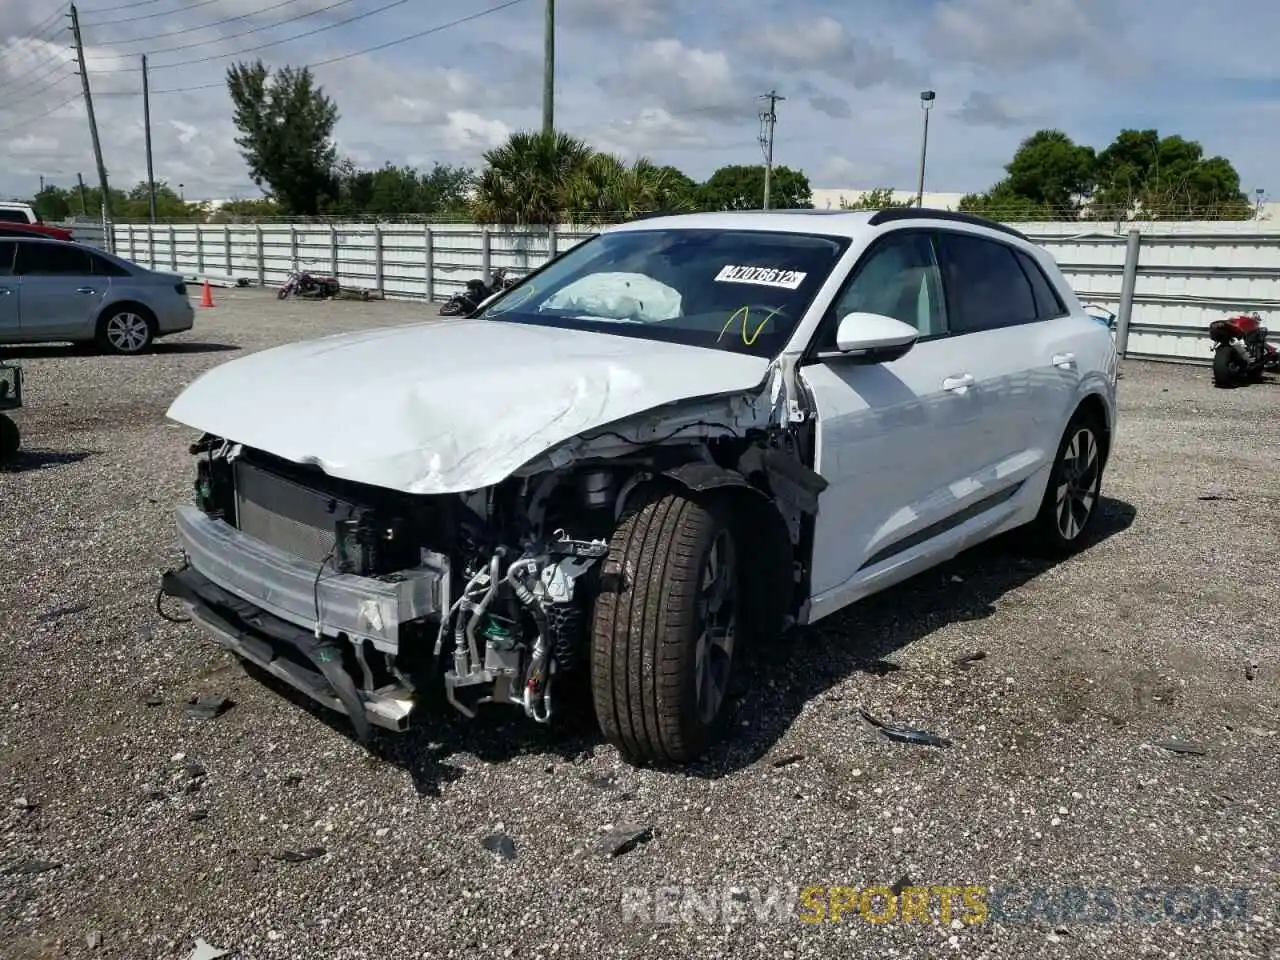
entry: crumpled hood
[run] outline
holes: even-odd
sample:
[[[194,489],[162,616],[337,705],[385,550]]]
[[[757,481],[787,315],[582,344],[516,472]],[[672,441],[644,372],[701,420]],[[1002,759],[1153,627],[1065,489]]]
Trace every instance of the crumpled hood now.
[[[460,492],[493,485],[544,451],[583,432],[670,402],[755,389],[762,384],[769,367],[769,358],[625,337],[498,321],[460,320],[417,324],[332,336],[270,349],[222,364],[199,377],[178,396],[166,414],[177,422],[300,463],[314,463],[331,476],[421,495]]]

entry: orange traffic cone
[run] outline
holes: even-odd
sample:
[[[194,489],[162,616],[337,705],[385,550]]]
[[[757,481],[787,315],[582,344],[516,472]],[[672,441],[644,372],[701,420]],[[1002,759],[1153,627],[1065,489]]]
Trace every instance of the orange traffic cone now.
[[[215,306],[213,301],[211,285],[207,279],[203,282],[203,290],[201,303],[201,307],[206,308],[211,308]]]

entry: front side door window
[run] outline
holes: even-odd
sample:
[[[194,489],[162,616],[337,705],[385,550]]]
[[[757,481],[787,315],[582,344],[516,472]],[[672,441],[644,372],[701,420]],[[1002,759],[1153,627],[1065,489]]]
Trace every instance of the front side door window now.
[[[872,248],[856,269],[851,281],[836,299],[828,326],[833,348],[835,327],[843,316],[855,312],[868,312],[892,317],[918,329],[922,338],[940,335],[947,331],[947,316],[938,263],[930,233],[913,230],[892,232]]]

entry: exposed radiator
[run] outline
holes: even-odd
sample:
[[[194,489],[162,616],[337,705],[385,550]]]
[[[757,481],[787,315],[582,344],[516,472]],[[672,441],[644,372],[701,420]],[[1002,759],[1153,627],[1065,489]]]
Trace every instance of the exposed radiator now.
[[[357,509],[354,505],[237,460],[234,467],[236,526],[244,533],[301,559],[321,564],[335,548],[338,523],[355,515]]]

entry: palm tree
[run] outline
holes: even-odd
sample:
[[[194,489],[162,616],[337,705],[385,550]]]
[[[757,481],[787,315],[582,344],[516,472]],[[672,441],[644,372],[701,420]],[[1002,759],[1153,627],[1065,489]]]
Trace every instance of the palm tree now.
[[[549,224],[581,218],[590,221],[627,218],[657,210],[676,212],[692,208],[688,179],[672,167],[660,167],[642,156],[629,165],[617,156],[593,151],[584,141],[559,132],[551,135],[521,131],[485,155],[486,167],[477,180],[473,216],[477,223]]]
[[[563,133],[518,132],[511,135],[507,143],[485,153],[486,167],[478,178],[473,213],[478,223],[551,224],[561,220],[566,185],[572,177],[593,155],[591,148],[583,141]]]

